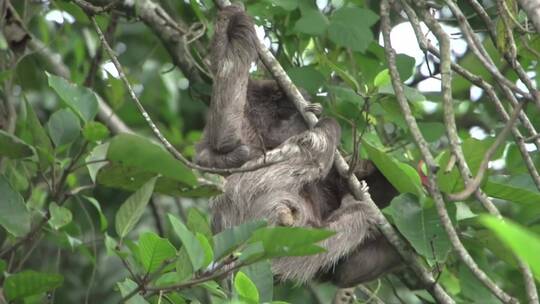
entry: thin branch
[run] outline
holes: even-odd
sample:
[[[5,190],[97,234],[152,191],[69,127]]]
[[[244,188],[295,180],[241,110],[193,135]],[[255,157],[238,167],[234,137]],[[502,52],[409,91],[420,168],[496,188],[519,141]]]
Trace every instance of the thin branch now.
[[[494,294],[505,303],[517,303],[517,300],[507,294],[486,275],[479,267],[461,242],[457,233],[453,226],[448,213],[446,209],[442,194],[437,184],[436,175],[438,167],[426,141],[422,135],[406,98],[396,64],[396,54],[392,46],[390,39],[390,27],[389,7],[388,0],[381,0],[381,25],[384,41],[384,48],[388,64],[391,80],[395,95],[403,114],[408,127],[421,153],[422,157],[428,168],[428,190],[435,203],[436,208],[441,222],[448,236],[454,250],[460,259],[483,284]],[[426,1],[421,1],[424,5]]]
[[[505,140],[517,119],[521,110],[525,103],[525,101],[515,108],[510,118],[503,129],[496,138],[495,142],[491,145],[485,153],[481,163],[480,164],[477,174],[472,181],[466,183],[466,187],[461,191],[457,193],[448,194],[447,198],[452,201],[460,201],[465,200],[474,192],[478,189],[483,179],[485,172],[487,171],[489,162],[500,146]]]
[[[378,297],[377,292],[378,291],[373,291],[361,284],[357,287],[362,293],[366,294],[369,298],[365,300],[365,303],[371,303],[372,301],[376,304],[384,304],[385,302]]]
[[[449,37],[441,26],[429,12],[424,11],[424,20],[429,29],[432,31],[439,41],[440,57],[441,89],[442,87],[444,114],[444,120],[453,158],[457,164],[461,175],[466,185],[471,183],[472,173],[465,160],[465,156],[461,147],[456,124],[455,119],[454,107],[452,95],[452,81],[451,58],[451,49]],[[487,211],[494,216],[501,217],[500,213],[491,200],[481,189],[474,189],[475,195]]]
[[[529,137],[524,139],[525,142],[530,142],[534,141],[538,139],[540,139],[540,134],[535,134],[537,135],[531,136]]]

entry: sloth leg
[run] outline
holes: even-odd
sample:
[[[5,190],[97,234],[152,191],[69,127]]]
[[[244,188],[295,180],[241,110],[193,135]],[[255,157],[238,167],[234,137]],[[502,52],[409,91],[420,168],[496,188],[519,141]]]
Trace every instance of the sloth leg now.
[[[400,256],[391,244],[382,236],[379,236],[374,239],[362,244],[352,253],[337,265],[332,275],[332,281],[338,286],[342,288],[347,287],[351,287],[361,283],[373,280],[385,273],[394,269],[402,263]]]
[[[236,147],[231,151],[225,154],[221,153],[217,153],[207,146],[202,145],[197,147],[198,151],[195,157],[195,163],[205,167],[224,168],[232,168],[239,167],[247,161],[250,157],[250,148],[246,145],[240,145]]]
[[[331,221],[327,221],[321,228],[336,231],[335,235],[321,242],[319,245],[328,251],[316,255],[301,257],[286,257],[275,260],[273,264],[273,270],[275,274],[279,275],[281,280],[291,279],[296,281],[305,282],[313,278],[321,270],[327,270],[338,262],[342,258],[348,255],[352,252],[362,243],[374,233],[374,224],[366,206],[364,206],[362,202],[354,200],[351,195],[346,195],[344,200],[348,201],[343,204],[345,210],[337,209],[341,212],[331,217]]]

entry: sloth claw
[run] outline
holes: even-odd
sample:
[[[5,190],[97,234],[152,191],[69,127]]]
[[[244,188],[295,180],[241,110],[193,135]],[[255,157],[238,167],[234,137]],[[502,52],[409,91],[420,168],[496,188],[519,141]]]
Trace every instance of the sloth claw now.
[[[323,108],[321,104],[319,103],[310,103],[304,107],[304,110],[308,112],[312,112],[314,114],[318,117],[322,114],[323,110]]]
[[[294,222],[294,217],[291,210],[286,207],[282,207],[284,208],[279,208],[277,211],[278,221],[278,225],[283,226],[293,226]]]

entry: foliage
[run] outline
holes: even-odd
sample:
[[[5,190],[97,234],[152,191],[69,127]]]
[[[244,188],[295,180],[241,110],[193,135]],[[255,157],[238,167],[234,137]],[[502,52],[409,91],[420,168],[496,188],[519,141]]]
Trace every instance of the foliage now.
[[[59,303],[115,303],[123,298],[129,303],[267,303],[278,299],[292,303],[329,302],[337,288],[326,282],[301,286],[288,283],[274,284],[271,273],[271,258],[310,255],[324,251],[317,244],[335,232],[297,227],[269,227],[263,222],[248,222],[213,235],[208,210],[208,199],[220,193],[220,179],[192,170],[176,159],[154,140],[105,53],[86,13],[73,1],[7,1],[15,13],[8,20],[33,37],[14,46],[12,32],[0,31],[0,302],[37,303],[48,301]],[[245,8],[272,42],[272,50],[293,81],[324,106],[325,114],[339,120],[343,130],[341,149],[348,155],[370,159],[400,193],[383,212],[424,261],[437,273],[438,281],[457,302],[498,301],[456,256],[426,183],[428,174],[435,174],[437,185],[445,195],[463,190],[466,185],[451,155],[438,81],[434,92],[425,89],[425,84],[440,77],[439,59],[420,53],[419,59],[398,53],[396,64],[412,114],[436,158],[437,170],[429,173],[422,165],[422,156],[396,98],[383,46],[378,43],[380,31],[379,1],[266,1],[245,1]],[[99,14],[96,18],[117,52],[135,91],[164,135],[188,158],[193,156],[195,143],[200,137],[211,84],[205,59],[217,8],[211,1],[155,1],[186,31],[197,22],[208,29],[186,48],[188,61],[199,67],[190,69],[174,60],[174,46],[140,20],[139,12],[123,5]],[[527,263],[540,283],[540,194],[516,143],[510,137],[500,146],[480,186],[509,221],[488,216],[476,197],[446,204],[452,222],[471,257],[506,291],[521,300],[527,298],[515,257]],[[452,80],[453,106],[464,158],[475,176],[485,155],[504,125],[485,91],[473,98],[470,82],[456,74]],[[501,56],[514,50],[518,59],[530,74],[539,74],[540,35],[518,31],[509,34],[495,8],[487,7],[499,35],[495,46],[487,36],[483,42],[503,75],[515,83],[518,75]],[[401,272],[364,285],[384,301],[414,303],[435,302],[427,292],[412,289],[410,274]],[[455,53],[455,61],[490,83],[496,80],[469,50]],[[111,124],[111,115],[100,113],[106,103],[117,117],[130,127],[132,133],[119,133]],[[540,126],[539,109],[532,104],[524,111],[533,126]],[[457,22],[445,9],[438,12],[442,23],[454,32]],[[533,139],[529,145],[532,166],[540,167],[540,155]],[[466,14],[474,28],[483,29],[479,15]],[[511,8],[517,22],[525,22],[525,13]],[[253,77],[270,77],[262,67],[256,68]],[[528,135],[528,130],[521,125],[518,130]],[[537,87],[539,77],[530,77]],[[470,13],[471,8],[462,4],[462,9]]]

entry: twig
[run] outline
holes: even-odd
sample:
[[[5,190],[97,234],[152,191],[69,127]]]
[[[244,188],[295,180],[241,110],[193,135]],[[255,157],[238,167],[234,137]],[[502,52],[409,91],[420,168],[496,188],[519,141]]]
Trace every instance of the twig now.
[[[521,110],[525,103],[525,101],[517,106],[503,129],[497,137],[495,141],[488,149],[485,153],[484,157],[481,162],[476,176],[470,182],[466,183],[466,187],[461,191],[457,193],[448,194],[447,198],[452,201],[460,201],[465,200],[474,192],[478,189],[482,181],[490,160],[495,153],[499,147],[505,140],[518,117]]]
[[[460,144],[455,120],[454,107],[452,95],[451,52],[449,37],[432,15],[428,12],[424,10],[424,20],[429,29],[433,32],[439,41],[440,57],[440,67],[444,112],[444,120],[452,154],[452,159],[457,163],[460,174],[466,184],[470,183],[472,175],[471,171],[467,164]],[[474,192],[476,197],[490,214],[500,217],[500,213],[493,203],[483,191],[477,188]]]
[[[191,162],[180,153],[164,136],[153,121],[138,98],[125,74],[125,73],[114,52],[106,40],[94,17],[90,15],[90,18],[99,37],[101,42],[117,70],[128,91],[131,98],[153,133],[158,139],[169,153],[189,168],[205,172],[220,174],[231,174],[241,172],[246,172],[253,171],[275,164],[273,163],[264,163],[248,167],[244,166],[240,168],[229,168],[223,169],[200,166]]]
[[[144,284],[139,284],[139,286],[133,290],[121,299],[119,303],[127,303],[128,300],[138,293],[142,291],[152,291],[147,297],[160,293],[165,293],[192,287],[201,283],[213,280],[218,279],[229,273],[233,272],[245,265],[242,263],[238,263],[238,264],[228,269],[221,271],[214,271],[203,274],[199,277],[195,279],[183,283],[162,287],[149,287]]]
[[[525,142],[529,142],[534,141],[538,139],[540,139],[540,134],[535,134],[537,135],[531,136],[529,137],[524,139]]]
[[[98,6],[94,5],[93,4],[83,0],[71,0],[74,2],[84,10],[87,14],[94,15],[100,14],[108,11],[112,9],[118,4],[119,4],[120,0],[115,0],[106,5],[102,6]]]
[[[378,297],[377,293],[372,291],[362,284],[357,287],[362,293],[366,294],[369,298],[365,300],[365,304],[373,302],[372,301],[377,304],[384,304],[385,302]]]
[[[421,133],[405,95],[401,80],[396,65],[396,54],[392,46],[390,39],[390,27],[389,7],[388,0],[381,0],[381,25],[384,41],[384,48],[388,64],[391,80],[395,95],[403,114],[408,127],[421,153],[422,157],[428,168],[428,190],[435,203],[436,209],[442,224],[448,236],[454,250],[460,259],[484,285],[505,303],[517,303],[517,300],[508,295],[487,276],[478,266],[461,242],[447,212],[443,198],[437,184],[436,177],[437,165],[428,147],[428,145]],[[425,1],[421,2],[425,5]]]

